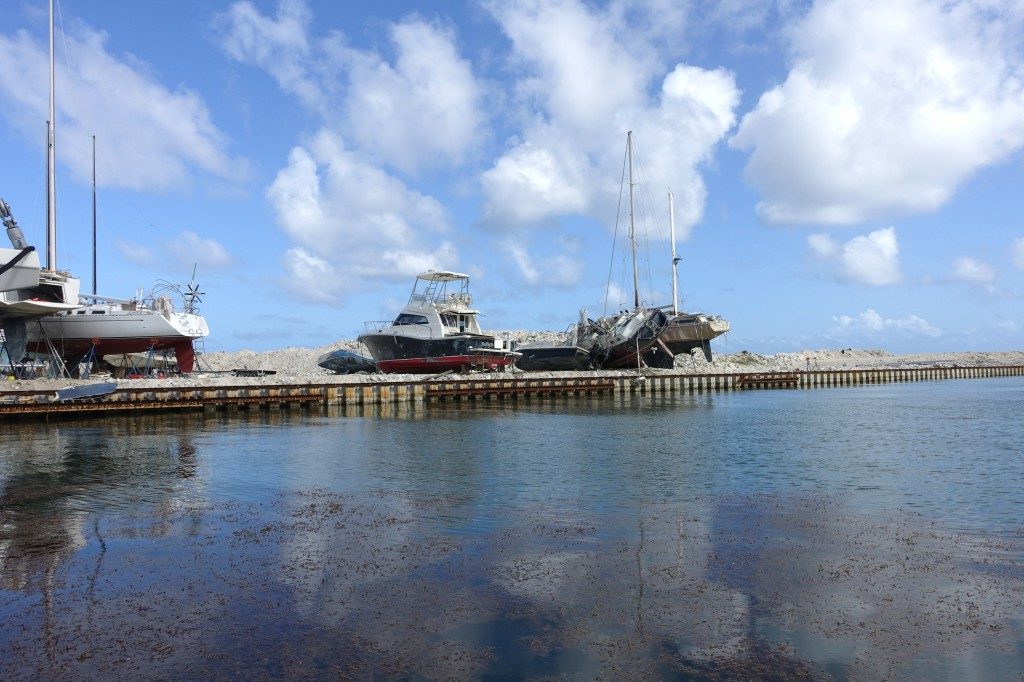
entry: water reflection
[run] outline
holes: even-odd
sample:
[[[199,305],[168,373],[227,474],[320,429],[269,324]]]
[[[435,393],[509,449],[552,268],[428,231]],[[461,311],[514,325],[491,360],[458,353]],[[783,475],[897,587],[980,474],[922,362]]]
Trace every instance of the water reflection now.
[[[437,405],[166,416],[2,428],[8,444],[0,453],[0,618],[11,625],[0,632],[0,678],[101,675],[112,668],[152,677],[476,677],[488,675],[636,678],[748,678],[770,671],[781,677],[1001,677],[1024,667],[1024,538],[1006,527],[1005,500],[1021,505],[1020,491],[976,468],[1018,431],[990,424],[1021,407],[1019,394],[1001,402],[990,395],[864,392],[872,401],[859,404],[840,393],[767,392],[712,395]],[[925,441],[901,442],[879,413],[914,430],[910,415],[953,404],[980,429],[934,423]],[[934,471],[957,472],[955,480],[927,488],[902,471],[927,450]],[[971,494],[981,498],[967,509],[945,503]],[[1004,477],[1022,464],[999,461]]]
[[[141,500],[155,510],[174,508],[180,481],[197,476],[196,448],[188,431],[167,435],[156,417],[133,420],[117,420],[88,427],[60,425],[24,427],[15,446],[5,451],[0,460],[4,474],[0,482],[0,582],[7,589],[26,589],[34,578],[49,583],[55,566],[86,544],[87,531],[99,536],[98,522],[85,529],[90,512],[132,508]]]

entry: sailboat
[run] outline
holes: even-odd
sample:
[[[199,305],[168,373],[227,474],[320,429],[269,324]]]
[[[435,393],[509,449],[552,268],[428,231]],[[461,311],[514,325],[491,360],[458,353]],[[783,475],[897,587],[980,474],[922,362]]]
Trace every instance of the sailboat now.
[[[612,316],[601,317],[597,320],[581,319],[577,331],[581,346],[589,347],[591,359],[595,366],[608,369],[638,367],[643,363],[643,354],[656,345],[668,322],[667,314],[659,309],[640,306],[637,263],[637,241],[635,227],[632,130],[627,135],[627,152],[629,175],[629,237],[632,253],[633,297],[633,308]]]
[[[8,357],[16,363],[26,355],[29,322],[41,316],[77,309],[79,304],[80,281],[69,273],[57,270],[56,241],[55,131],[55,107],[54,30],[53,2],[50,0],[49,43],[49,119],[47,123],[47,253],[45,269],[41,269],[33,247],[28,246],[6,202],[2,202],[1,216],[9,237],[18,253],[7,259],[7,248],[1,256],[4,260],[8,282],[0,288],[0,326],[3,330]]]
[[[193,371],[195,363],[194,339],[209,335],[208,325],[195,306],[200,296],[194,281],[185,289],[168,286],[163,294],[138,295],[128,300],[97,295],[96,250],[96,208],[95,141],[93,137],[93,294],[80,295],[83,306],[77,309],[40,318],[36,329],[29,329],[29,347],[41,351],[48,339],[67,362],[75,362],[90,354],[97,359],[103,356],[123,356],[133,353],[173,350],[180,372],[187,374]],[[184,311],[177,311],[170,296],[166,295],[172,290],[182,295]]]
[[[55,183],[55,116],[53,0],[50,0],[49,58],[50,78],[50,120],[48,124],[48,249],[47,270],[41,271],[39,287],[0,294],[11,298],[6,310],[26,310],[33,319],[29,325],[14,330],[13,336],[24,339],[28,350],[43,353],[55,349],[67,363],[76,363],[91,352],[96,356],[173,349],[181,372],[190,373],[194,366],[194,339],[208,335],[209,330],[205,320],[193,309],[199,295],[191,286],[185,297],[185,312],[176,312],[169,296],[136,297],[129,300],[99,296],[96,292],[96,196],[95,137],[93,144],[93,294],[80,296],[80,280],[55,271],[56,254]],[[10,346],[11,335],[4,329]],[[33,296],[37,291],[45,296]],[[0,317],[5,309],[0,305]]]
[[[653,349],[644,355],[644,360],[649,366],[663,368],[672,368],[674,364],[674,355],[691,354],[698,349],[702,351],[708,362],[712,362],[711,340],[731,330],[729,322],[720,316],[701,313],[688,313],[680,311],[679,306],[677,265],[681,259],[676,254],[673,193],[669,192],[669,206],[672,267],[672,295],[671,314],[666,327],[659,339],[664,348]]]

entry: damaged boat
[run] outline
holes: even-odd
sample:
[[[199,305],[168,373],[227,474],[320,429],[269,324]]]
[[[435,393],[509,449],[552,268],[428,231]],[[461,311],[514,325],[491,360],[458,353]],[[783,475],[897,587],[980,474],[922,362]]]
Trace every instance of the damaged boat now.
[[[597,321],[586,319],[582,313],[578,331],[582,344],[589,347],[591,359],[595,366],[606,369],[635,368],[643,364],[643,355],[657,343],[668,322],[667,315],[660,309],[641,306],[639,291],[637,260],[637,242],[634,215],[634,205],[633,148],[632,131],[627,132],[627,148],[629,199],[629,225],[628,238],[631,246],[633,290],[633,308],[610,316],[602,316]]]
[[[631,311],[624,311],[616,315],[603,316],[595,320],[589,320],[582,333],[583,343],[589,344],[591,360],[596,367],[608,369],[637,368],[656,345],[668,322],[666,314],[658,308],[637,308]]]
[[[507,341],[482,333],[477,319],[479,312],[472,307],[468,275],[447,271],[428,271],[417,276],[408,303],[393,321],[367,322],[365,331],[358,338],[368,349],[379,370],[386,373],[430,373],[478,370],[492,371],[503,370],[513,363],[519,354],[511,350]]]
[[[580,345],[579,331],[581,326],[574,324],[564,333],[564,343],[546,342],[536,343],[524,346],[517,346],[516,351],[522,354],[515,362],[515,366],[522,371],[573,371],[586,370],[594,368],[591,356],[590,350]],[[584,310],[581,314],[582,319],[586,319]]]
[[[729,331],[730,323],[721,316],[699,313],[688,313],[680,311],[679,306],[677,266],[681,259],[676,253],[673,193],[669,192],[669,208],[672,267],[672,304],[663,308],[672,310],[667,325],[659,338],[660,343],[643,355],[647,366],[662,368],[673,368],[675,356],[682,354],[690,355],[697,350],[701,350],[708,362],[712,362],[711,340]]]

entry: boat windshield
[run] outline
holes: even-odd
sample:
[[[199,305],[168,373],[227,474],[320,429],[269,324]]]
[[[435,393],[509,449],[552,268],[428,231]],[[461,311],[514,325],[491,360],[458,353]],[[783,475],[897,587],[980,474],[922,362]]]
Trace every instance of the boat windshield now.
[[[396,326],[409,325],[425,325],[429,324],[427,317],[420,315],[401,313],[396,319],[393,324]]]

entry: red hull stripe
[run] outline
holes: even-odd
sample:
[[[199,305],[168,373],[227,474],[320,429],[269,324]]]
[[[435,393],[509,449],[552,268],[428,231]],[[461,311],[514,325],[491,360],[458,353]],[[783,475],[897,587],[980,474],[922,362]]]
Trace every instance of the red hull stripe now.
[[[123,354],[149,351],[151,347],[157,350],[175,349],[180,371],[190,373],[194,367],[194,356],[192,339],[177,337],[158,337],[156,338],[101,338],[95,347],[98,356]],[[68,360],[76,361],[87,353],[93,346],[92,340],[78,339],[57,339],[53,341],[56,349]],[[28,349],[34,352],[47,352],[43,342],[29,342]]]
[[[513,357],[508,357],[484,355],[463,355],[461,356],[448,356],[432,358],[413,358],[377,361],[378,368],[385,373],[430,373],[456,369],[466,366],[485,366],[495,368],[509,365],[513,362]]]

